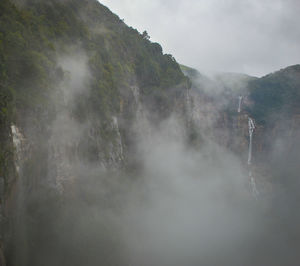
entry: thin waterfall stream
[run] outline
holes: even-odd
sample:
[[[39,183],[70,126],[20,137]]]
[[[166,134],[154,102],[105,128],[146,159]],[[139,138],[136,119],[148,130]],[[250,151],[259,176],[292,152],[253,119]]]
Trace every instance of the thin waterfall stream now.
[[[242,112],[241,111],[241,108],[243,96],[239,96],[239,100],[238,109],[238,113]]]
[[[248,117],[248,121],[249,137],[249,142],[248,159],[248,165],[251,165],[252,161],[252,145],[253,133],[255,129],[255,125],[253,121],[250,117]]]
[[[252,162],[252,155],[253,137],[253,133],[255,129],[255,125],[253,119],[249,117],[248,116],[248,121],[249,139],[249,145],[248,156],[248,160],[249,174],[250,184],[252,195],[256,198],[259,194],[258,190],[257,190],[255,178],[253,176],[251,168]]]

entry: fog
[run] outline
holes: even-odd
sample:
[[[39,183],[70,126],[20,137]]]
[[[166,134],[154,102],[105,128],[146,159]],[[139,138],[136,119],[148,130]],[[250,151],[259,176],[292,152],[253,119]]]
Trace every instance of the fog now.
[[[141,265],[254,265],[293,265],[297,257],[296,246],[286,229],[291,224],[289,218],[285,225],[277,216],[283,214],[284,207],[272,210],[270,202],[263,198],[256,199],[251,195],[244,163],[232,153],[207,139],[200,149],[191,147],[186,141],[185,131],[176,118],[170,118],[159,126],[147,127],[145,134],[139,135],[137,149],[137,155],[142,163],[140,171],[134,173],[126,172],[105,171],[96,164],[78,161],[69,164],[67,169],[72,171],[74,180],[64,180],[73,184],[61,195],[59,191],[47,188],[30,194],[24,206],[26,213],[18,226],[19,233],[17,244],[21,249],[14,258],[23,265]],[[25,249],[22,244],[30,243]]]
[[[250,255],[246,246],[253,244],[251,239],[256,236],[261,224],[255,201],[251,196],[247,187],[247,179],[240,161],[232,154],[213,143],[206,143],[201,151],[190,148],[185,142],[184,133],[174,118],[164,122],[160,128],[152,128],[151,139],[140,136],[137,151],[142,163],[142,169],[137,175],[103,172],[97,165],[80,163],[64,165],[64,170],[71,170],[76,179],[72,181],[72,191],[65,191],[64,203],[60,202],[59,197],[55,191],[34,193],[28,198],[28,220],[23,219],[22,227],[26,232],[26,240],[33,244],[23,258],[19,253],[16,260],[21,260],[25,265],[174,265],[197,265],[201,264],[212,265],[240,265],[248,265],[245,259]],[[37,223],[33,229],[30,219],[33,215]],[[63,159],[69,162],[63,153]]]
[[[187,147],[184,143],[184,139],[174,120],[168,121],[147,140],[142,139],[140,147],[144,165],[143,180],[142,184],[138,191],[142,191],[143,198],[136,203],[136,198],[131,198],[128,213],[130,227],[125,229],[126,239],[129,244],[130,258],[132,265],[194,265],[203,264],[212,265],[216,263],[238,263],[242,255],[234,256],[235,251],[243,240],[252,236],[255,232],[257,214],[251,207],[251,197],[247,189],[245,176],[240,162],[233,155],[212,143],[207,143],[200,152]],[[231,246],[225,245],[229,241]]]
[[[246,90],[246,78],[226,76],[198,80],[202,91],[194,90],[190,97],[204,97],[198,106],[194,105],[186,117],[176,112],[161,121],[151,120],[151,113],[140,101],[138,88],[132,88],[136,109],[135,122],[126,124],[116,113],[106,120],[87,113],[89,106],[80,106],[81,99],[86,99],[90,92],[93,80],[86,52],[80,48],[73,48],[66,54],[60,54],[56,59],[61,73],[61,79],[54,82],[58,84],[51,96],[56,115],[49,127],[47,135],[25,134],[24,162],[32,150],[26,146],[34,145],[42,149],[44,158],[38,158],[33,165],[20,166],[20,178],[17,189],[17,209],[12,226],[15,233],[10,241],[9,253],[11,265],[38,266],[100,265],[123,266],[193,266],[200,265],[209,266],[296,265],[299,260],[298,248],[299,244],[297,205],[298,170],[298,145],[291,149],[287,148],[287,141],[298,140],[299,132],[295,132],[296,138],[286,140],[282,132],[274,138],[274,149],[269,149],[265,155],[269,156],[270,174],[278,173],[278,180],[287,173],[291,176],[285,185],[277,184],[272,187],[273,191],[254,197],[251,192],[246,158],[248,150],[235,153],[226,145],[221,145],[232,131],[218,124],[227,105],[236,104],[230,108],[237,112],[238,94],[232,90],[228,98],[224,97],[227,87],[236,87],[238,92]],[[200,68],[234,71],[238,69],[251,74],[262,74],[298,56],[298,51],[292,49],[283,60],[273,56],[280,51],[285,51],[293,46],[294,31],[290,42],[273,47],[269,41],[277,34],[264,36],[262,31],[256,31],[261,25],[256,22],[254,28],[250,27],[253,14],[264,16],[271,4],[267,0],[260,6],[247,1],[239,5],[236,1],[203,3],[177,2],[178,6],[192,13],[177,17],[181,24],[167,39],[161,38],[170,24],[175,23],[174,14],[179,16],[177,6],[155,1],[149,4],[153,10],[162,9],[161,32],[154,32],[154,38],[162,39],[165,46],[181,61]],[[278,10],[286,10],[287,15],[296,4],[292,1],[282,2],[276,0],[270,15],[265,18],[266,25],[271,25]],[[40,176],[34,176],[31,167],[35,169],[46,158],[47,164]],[[196,141],[192,141],[186,118],[193,119]],[[102,139],[100,124],[104,123],[112,139]],[[272,47],[267,53],[263,64],[257,61],[265,47]],[[188,27],[193,34],[185,38],[180,33],[181,27]],[[220,43],[233,25],[233,37],[225,40],[220,49]],[[125,164],[124,157],[133,155],[134,167]],[[123,154],[127,143],[134,143],[129,154]],[[173,44],[180,39],[185,39],[185,45],[179,48]],[[244,51],[254,39],[259,41],[248,52]],[[202,19],[212,22],[209,26],[198,27]],[[253,165],[259,160],[258,151],[253,151]],[[129,140],[125,145],[123,130],[130,132]],[[131,7],[138,12],[140,4],[134,1]],[[197,25],[185,24],[196,17]],[[244,39],[239,37],[250,30],[250,36]],[[238,146],[235,142],[235,136],[231,136],[231,146]],[[30,122],[24,132],[33,132]],[[225,11],[228,16],[215,19]],[[89,158],[91,146],[96,151]],[[220,24],[222,33],[215,30]],[[236,38],[241,38],[240,42],[234,45]],[[270,141],[267,136],[263,136],[263,141]],[[231,7],[237,5],[240,13]],[[279,154],[285,154],[284,161]],[[284,171],[288,164],[290,171]],[[110,156],[105,156],[105,148]],[[254,143],[257,136],[254,130]],[[126,12],[126,6],[120,5]],[[136,80],[134,76],[127,80]],[[248,136],[245,142],[248,148]],[[37,184],[32,184],[41,177]],[[194,5],[199,9],[192,10]],[[159,25],[155,21],[154,28]],[[214,13],[208,14],[211,9]]]
[[[192,145],[188,140],[188,130],[180,117],[176,113],[157,124],[153,124],[140,102],[139,110],[144,114],[137,115],[131,130],[135,147],[135,156],[138,160],[138,169],[134,171],[125,168],[108,170],[101,162],[85,158],[81,153],[85,148],[81,141],[88,139],[92,128],[97,124],[97,120],[91,118],[83,122],[78,122],[72,113],[77,99],[89,93],[91,76],[84,51],[80,50],[76,55],[60,55],[58,63],[65,73],[64,77],[53,97],[56,101],[57,115],[52,124],[50,137],[40,139],[49,144],[47,179],[38,190],[30,190],[21,182],[18,219],[15,224],[16,235],[12,249],[14,263],[21,265],[65,265],[129,265],[133,266],[170,265],[221,265],[225,266],[254,265],[294,265],[297,258],[297,241],[290,236],[292,232],[286,228],[294,226],[293,216],[285,216],[284,205],[288,201],[291,207],[296,205],[293,199],[279,196],[275,201],[272,196],[255,198],[251,194],[246,163],[243,159],[215,142],[211,134],[222,136],[224,132],[217,132],[215,113],[206,113],[208,121],[196,127],[202,135],[201,145]],[[279,168],[284,166],[275,155],[274,160]],[[281,140],[278,138],[276,147],[280,149]],[[63,95],[58,102],[56,95]],[[282,214],[288,219],[280,219]],[[216,107],[215,112],[222,110]]]

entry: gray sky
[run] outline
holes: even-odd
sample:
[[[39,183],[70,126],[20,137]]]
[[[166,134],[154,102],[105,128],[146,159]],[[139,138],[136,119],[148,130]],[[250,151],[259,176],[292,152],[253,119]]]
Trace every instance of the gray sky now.
[[[128,24],[141,32],[147,29],[152,41],[161,43],[165,53],[170,53],[181,63],[195,67],[204,72],[218,71],[239,72],[260,76],[290,65],[300,63],[300,0],[100,0],[100,2],[108,7]]]

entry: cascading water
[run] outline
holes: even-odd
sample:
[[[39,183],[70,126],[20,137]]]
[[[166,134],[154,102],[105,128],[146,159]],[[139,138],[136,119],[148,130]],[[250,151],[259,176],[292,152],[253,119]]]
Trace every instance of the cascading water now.
[[[249,143],[248,160],[248,165],[251,165],[252,157],[252,142],[253,134],[255,127],[255,125],[252,119],[249,116],[248,121],[249,137]]]
[[[259,194],[258,190],[257,189],[255,179],[252,174],[251,168],[252,160],[252,145],[253,133],[255,129],[255,125],[253,119],[249,117],[248,116],[248,120],[249,138],[249,144],[248,159],[249,175],[249,179],[252,195],[256,198]]]
[[[15,165],[18,175],[20,175],[21,167],[22,148],[22,144],[24,139],[22,134],[21,134],[19,130],[15,125],[11,125],[11,130],[13,143],[15,150]]]
[[[241,111],[241,107],[243,96],[239,96],[239,102],[238,109],[238,113],[242,112]]]
[[[28,193],[27,187],[24,178],[22,171],[22,166],[24,161],[25,149],[25,139],[19,128],[15,125],[11,125],[11,137],[13,142],[14,150],[14,162],[17,175],[18,176],[17,181],[17,191],[15,201],[16,205],[15,214],[13,218],[13,222],[16,229],[15,235],[18,240],[22,239],[23,241],[27,241],[28,237],[28,232],[25,224],[24,223],[25,212],[27,204],[27,200],[26,200]],[[20,257],[25,258],[28,251],[27,248],[29,247],[22,245],[15,247]],[[16,261],[21,263],[18,257]]]
[[[135,86],[132,86],[131,89],[134,99],[136,107],[136,117],[138,120],[143,118],[143,113],[141,104],[140,99],[140,91],[139,87]]]
[[[131,89],[133,96],[134,100],[135,118],[135,123],[134,128],[135,126],[135,132],[139,132],[138,135],[145,136],[145,134],[149,135],[150,138],[150,135],[151,129],[147,119],[147,112],[142,103],[140,97],[140,88],[137,86],[132,86]]]
[[[112,127],[115,132],[116,132],[117,136],[116,140],[115,149],[113,149],[112,147],[110,156],[112,161],[115,165],[115,166],[120,162],[124,160],[123,150],[123,146],[120,132],[119,127],[119,125],[117,117],[113,116],[112,119]]]

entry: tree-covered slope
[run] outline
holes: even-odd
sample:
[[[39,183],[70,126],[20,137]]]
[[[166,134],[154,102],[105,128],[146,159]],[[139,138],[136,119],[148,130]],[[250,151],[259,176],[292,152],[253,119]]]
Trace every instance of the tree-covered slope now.
[[[259,79],[253,80],[248,84],[250,95],[253,105],[250,109],[250,111],[253,116],[258,122],[270,124],[277,120],[277,119],[299,113],[300,87],[300,65],[294,65],[267,75]]]
[[[184,92],[189,88],[189,81],[183,74],[174,58],[170,55],[164,54],[160,45],[149,40],[149,36],[128,26],[107,8],[95,0],[0,0],[0,187],[1,191],[0,202],[1,239],[0,244],[6,253],[9,265],[18,265],[22,259],[16,252],[15,245],[18,240],[18,232],[13,231],[15,216],[9,213],[16,211],[14,202],[18,195],[16,181],[22,174],[22,182],[27,198],[20,201],[30,202],[29,198],[43,188],[48,179],[82,174],[76,171],[78,164],[87,166],[120,165],[128,160],[133,136],[130,131],[139,104],[147,111],[155,122],[167,117],[175,110],[183,111]],[[34,251],[40,242],[34,238],[36,233],[33,224],[37,221],[43,221],[43,214],[38,212],[46,206],[40,201],[32,200],[35,211],[31,212],[30,203],[21,210],[28,215],[29,225],[32,238],[28,240],[29,249]],[[17,151],[13,141],[12,125],[17,125],[26,142],[21,175],[16,170]],[[28,265],[39,265],[39,263],[30,261]],[[0,246],[0,260],[2,250]]]
[[[1,1],[0,41],[3,60],[1,65],[8,87],[15,91],[17,107],[28,108],[41,105],[47,96],[47,90],[51,90],[54,81],[59,81],[60,73],[57,68],[56,61],[62,53],[73,54],[79,46],[88,54],[89,64],[93,78],[93,88],[92,92],[102,106],[106,106],[105,110],[98,110],[102,112],[118,112],[120,87],[127,88],[132,80],[136,78],[143,92],[151,97],[157,97],[157,90],[167,89],[184,81],[184,77],[173,57],[169,55],[163,55],[162,50],[159,44],[153,43],[133,29],[128,27],[115,15],[95,0],[81,1],[76,0],[60,1],[16,1],[16,7],[10,0]],[[165,97],[163,92],[160,97]]]
[[[4,165],[7,151],[7,137],[11,123],[17,123],[24,126],[28,123],[34,128],[45,132],[47,127],[55,117],[55,98],[61,98],[58,88],[68,77],[68,73],[62,69],[60,62],[62,57],[75,56],[83,54],[87,61],[87,65],[90,78],[88,86],[75,101],[72,114],[79,120],[83,121],[88,116],[98,117],[105,121],[110,119],[111,115],[117,115],[124,110],[128,113],[131,109],[131,86],[139,86],[141,99],[146,107],[161,116],[168,115],[174,107],[173,101],[182,94],[182,89],[188,86],[187,80],[172,56],[163,54],[160,44],[150,42],[148,37],[129,27],[108,9],[95,0],[67,0],[63,1],[53,0],[46,1],[34,0],[2,0],[0,4],[0,100],[1,146],[1,164]]]

